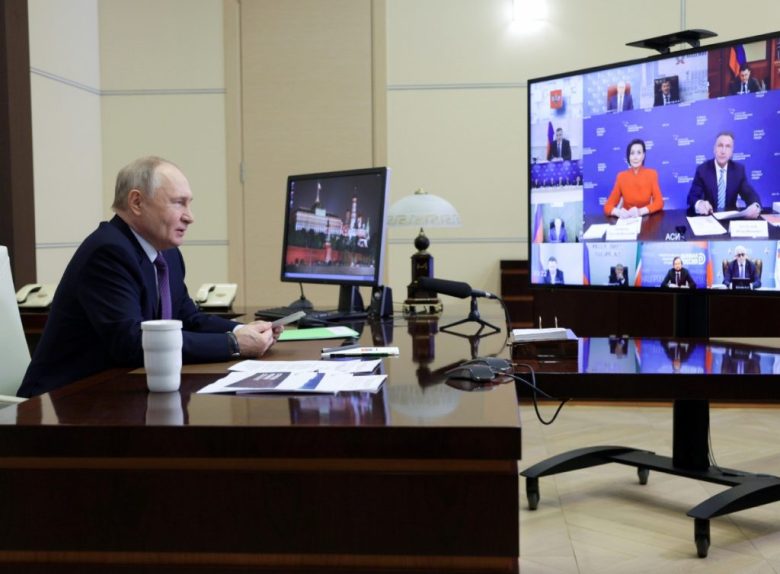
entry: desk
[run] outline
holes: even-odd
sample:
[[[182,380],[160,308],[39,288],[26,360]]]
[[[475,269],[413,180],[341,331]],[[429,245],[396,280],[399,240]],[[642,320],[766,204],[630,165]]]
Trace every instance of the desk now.
[[[729,234],[696,236],[691,230],[687,218],[689,214],[686,209],[676,209],[672,210],[662,210],[653,214],[643,216],[641,230],[637,238],[638,241],[665,241],[673,237],[675,241],[678,228],[685,229],[685,239],[689,241],[698,240],[709,240],[728,241],[732,240]],[[603,213],[585,214],[583,231],[587,231],[592,224],[606,223],[615,224],[616,218],[612,217],[606,217]],[[780,228],[768,223],[768,240],[780,239]],[[729,231],[729,220],[719,222]],[[584,240],[591,242],[605,242],[605,237],[594,240]]]
[[[379,338],[400,348],[400,357],[384,360],[388,379],[380,393],[279,397],[198,395],[195,391],[224,374],[227,364],[185,366],[179,393],[147,393],[142,372],[108,371],[15,406],[0,410],[0,484],[4,493],[0,546],[2,572],[83,572],[238,571],[339,572],[381,570],[385,572],[517,572],[519,551],[519,462],[521,451],[519,413],[514,385],[502,385],[485,392],[466,392],[446,386],[439,372],[444,365],[470,358],[469,342],[436,331],[435,324],[412,325],[401,322],[378,329],[363,328],[362,343],[371,344]],[[277,343],[268,358],[290,360],[318,358],[321,342]],[[502,350],[504,337],[496,337],[489,350]]]
[[[539,366],[535,377],[539,388],[553,396],[592,399],[621,397],[628,400],[673,400],[673,456],[669,457],[629,447],[612,445],[587,447],[560,454],[532,466],[521,473],[526,479],[526,492],[531,511],[537,508],[540,494],[539,477],[615,462],[636,467],[640,484],[646,484],[650,469],[732,487],[694,506],[687,514],[694,519],[694,539],[699,557],[706,557],[710,543],[709,520],[715,517],[780,500],[780,478],[718,467],[710,465],[708,440],[709,400],[736,401],[780,400],[780,387],[776,383],[775,369],[780,367],[780,351],[756,345],[686,339],[647,339],[591,338],[580,340],[580,351],[577,366],[565,365],[571,372],[565,372],[553,363]],[[530,391],[520,384],[517,392],[527,396]]]

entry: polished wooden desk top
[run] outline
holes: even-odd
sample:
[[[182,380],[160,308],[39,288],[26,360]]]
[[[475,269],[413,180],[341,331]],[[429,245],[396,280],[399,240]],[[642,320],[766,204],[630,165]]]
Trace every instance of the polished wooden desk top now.
[[[445,333],[437,333],[435,322],[410,323],[398,319],[395,324],[365,325],[360,341],[364,344],[386,344],[400,347],[400,357],[383,359],[388,379],[377,394],[254,396],[200,395],[195,391],[224,375],[229,363],[184,366],[179,393],[148,393],[143,372],[118,370],[105,372],[16,406],[0,410],[0,432],[14,432],[15,439],[0,441],[0,456],[21,456],[34,447],[37,456],[89,456],[94,455],[183,457],[190,456],[241,457],[313,456],[318,457],[368,457],[520,459],[520,423],[514,386],[506,383],[484,391],[467,392],[446,385],[443,370],[471,357],[470,341]],[[339,344],[339,340],[278,343],[265,358],[285,360],[318,359],[321,347]],[[486,352],[504,352],[504,336],[496,335],[479,341]]]

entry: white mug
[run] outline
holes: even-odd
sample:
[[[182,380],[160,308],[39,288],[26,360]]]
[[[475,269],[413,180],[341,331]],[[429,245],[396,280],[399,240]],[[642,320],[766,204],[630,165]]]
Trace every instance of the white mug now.
[[[182,359],[182,322],[178,320],[150,320],[141,322],[142,334],[142,344],[144,352],[144,365],[147,376],[147,384],[150,391],[157,392],[168,392],[177,391],[180,386]]]

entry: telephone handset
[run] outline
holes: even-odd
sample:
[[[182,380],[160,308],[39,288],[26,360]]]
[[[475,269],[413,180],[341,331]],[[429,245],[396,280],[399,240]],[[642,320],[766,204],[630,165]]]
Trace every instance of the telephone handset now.
[[[48,284],[32,283],[24,286],[17,291],[16,296],[17,302],[19,307],[28,308],[45,308],[51,305],[56,288],[56,284]]]
[[[230,307],[235,299],[237,292],[237,284],[231,283],[224,284],[204,283],[197,291],[194,299],[200,308],[217,307]]]

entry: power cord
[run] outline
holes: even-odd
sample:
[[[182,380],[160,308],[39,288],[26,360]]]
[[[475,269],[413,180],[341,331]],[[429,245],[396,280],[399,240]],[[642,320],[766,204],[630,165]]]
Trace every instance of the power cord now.
[[[529,364],[517,364],[516,367],[523,367],[527,368],[530,375],[531,382],[516,374],[509,374],[513,379],[522,383],[531,388],[533,392],[532,399],[534,410],[538,420],[544,425],[550,425],[555,421],[565,404],[571,400],[570,398],[564,399],[559,399],[552,396],[538,388],[536,383],[534,370]],[[545,420],[539,410],[537,398],[537,392],[550,400],[561,401],[550,420]]]

